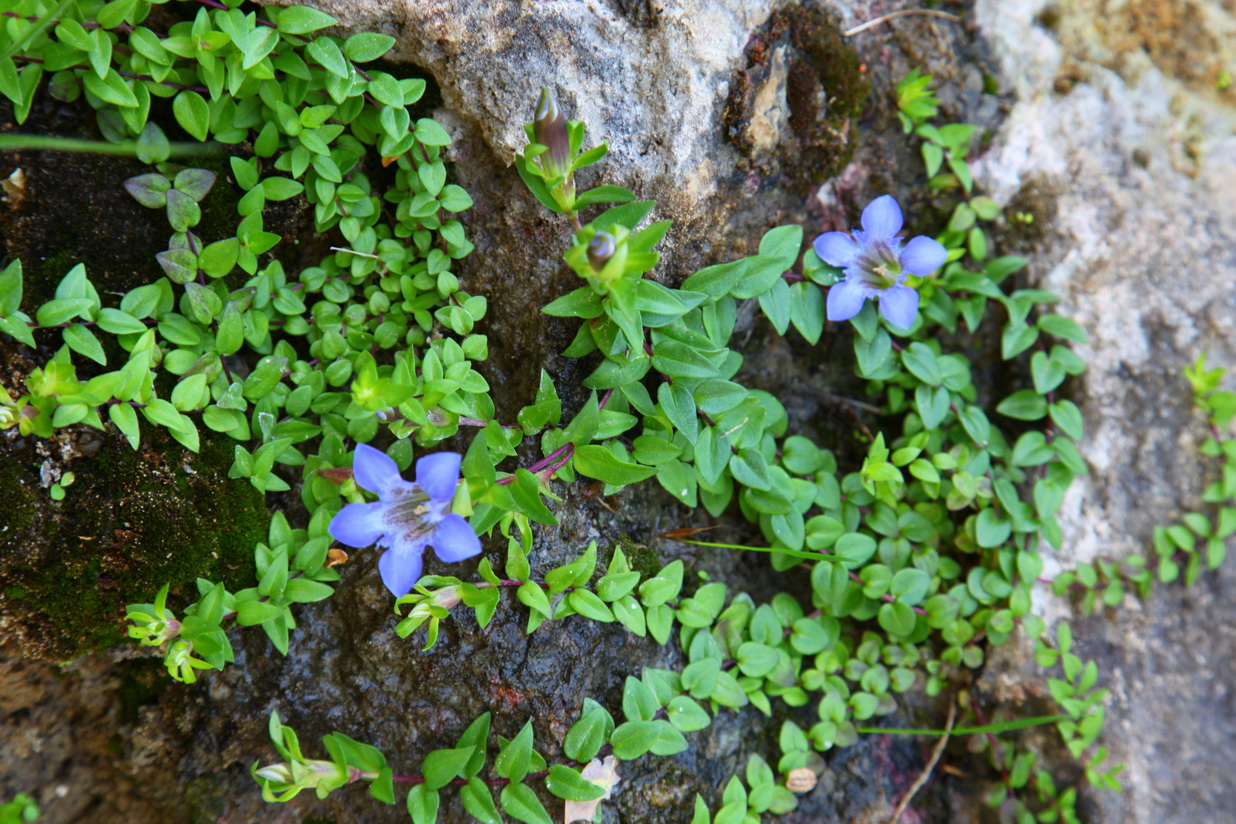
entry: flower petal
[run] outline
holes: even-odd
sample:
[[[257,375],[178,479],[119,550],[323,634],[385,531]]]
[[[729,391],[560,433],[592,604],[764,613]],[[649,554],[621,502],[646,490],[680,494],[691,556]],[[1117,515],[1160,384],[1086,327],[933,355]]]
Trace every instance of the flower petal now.
[[[870,238],[876,240],[891,240],[901,230],[903,223],[902,213],[895,199],[888,194],[875,199],[864,209],[861,219],[863,229]]]
[[[433,547],[438,558],[448,562],[457,562],[474,556],[480,553],[481,549],[479,538],[464,518],[454,513],[444,516],[427,542]]]
[[[379,559],[379,569],[383,582],[391,593],[397,597],[401,597],[409,592],[421,575],[423,564],[422,554],[423,546],[413,549],[388,549]]]
[[[826,302],[826,313],[828,321],[842,321],[850,319],[857,315],[861,310],[866,296],[864,290],[856,283],[847,280],[833,285],[829,289]]]
[[[373,503],[351,503],[347,505],[336,514],[328,525],[328,532],[336,540],[348,546],[359,548],[370,546],[378,541],[386,530],[383,520],[384,505],[378,501]]]
[[[831,265],[843,268],[850,265],[858,255],[858,247],[854,240],[846,233],[833,231],[823,234],[816,238],[813,244],[816,254],[825,262]]]
[[[919,294],[912,288],[902,285],[896,285],[881,293],[879,300],[879,309],[881,313],[892,325],[906,330],[913,324],[916,317],[919,300]]]
[[[355,480],[363,489],[383,495],[396,481],[402,481],[397,464],[387,454],[366,444],[358,444],[354,455],[353,470]]]
[[[915,236],[900,253],[899,261],[903,269],[919,276],[926,276],[943,264],[948,254],[946,248],[936,240],[923,236]]]
[[[449,501],[454,495],[459,476],[462,457],[459,453],[447,452],[440,452],[423,457],[416,462],[416,484],[435,501]]]

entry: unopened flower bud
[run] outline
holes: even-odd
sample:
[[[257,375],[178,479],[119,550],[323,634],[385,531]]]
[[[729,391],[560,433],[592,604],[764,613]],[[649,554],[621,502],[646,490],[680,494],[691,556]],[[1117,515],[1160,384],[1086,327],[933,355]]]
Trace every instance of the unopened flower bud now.
[[[290,765],[286,763],[280,763],[269,765],[258,769],[253,773],[257,777],[273,782],[289,784],[294,782],[293,772]]]
[[[570,163],[570,143],[565,119],[551,91],[546,87],[542,87],[541,94],[534,117],[533,130],[536,142],[547,147],[547,151],[540,156],[542,167],[552,179],[568,174]]]
[[[461,599],[461,594],[458,586],[448,586],[435,591],[432,603],[436,606],[450,610],[459,603]]]
[[[354,768],[345,770],[333,762],[320,760],[305,760],[291,763],[277,763],[254,769],[252,773],[255,778],[265,781],[274,786],[263,786],[264,794],[283,793],[290,791],[290,797],[305,789],[313,789],[318,790],[319,797],[324,797],[323,789],[341,786],[360,777],[360,771]]]
[[[601,231],[596,233],[589,243],[587,250],[587,257],[594,270],[600,271],[610,259],[616,251],[616,242],[614,237],[607,232]]]

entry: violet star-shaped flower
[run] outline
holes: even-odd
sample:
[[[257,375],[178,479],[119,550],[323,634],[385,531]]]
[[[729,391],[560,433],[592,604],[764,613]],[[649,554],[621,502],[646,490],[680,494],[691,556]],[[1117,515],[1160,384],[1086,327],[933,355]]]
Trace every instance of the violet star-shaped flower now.
[[[353,468],[355,481],[363,488],[378,494],[379,501],[367,503],[350,503],[335,515],[328,527],[330,535],[342,543],[357,548],[376,544],[386,550],[378,560],[382,581],[396,598],[407,594],[422,574],[424,548],[431,545],[440,559],[455,563],[480,553],[480,541],[464,518],[449,511],[459,478],[461,455],[444,451],[423,457],[416,462],[416,480],[410,483],[402,478],[394,461],[384,452],[361,443],[356,449]]]
[[[815,238],[814,248],[818,256],[827,263],[844,269],[845,279],[829,288],[826,305],[826,314],[829,321],[844,321],[858,315],[866,299],[878,299],[879,312],[893,325],[900,328],[910,328],[917,314],[919,294],[904,283],[908,273],[925,277],[945,262],[947,251],[939,242],[925,236],[914,237],[904,247],[896,236],[903,226],[902,212],[893,197],[885,195],[875,199],[864,209],[861,219],[862,229],[849,233],[833,231]]]

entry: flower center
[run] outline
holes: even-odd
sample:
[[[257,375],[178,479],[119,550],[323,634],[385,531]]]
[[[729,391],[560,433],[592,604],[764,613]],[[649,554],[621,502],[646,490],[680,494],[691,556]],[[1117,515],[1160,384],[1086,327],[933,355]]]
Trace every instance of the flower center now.
[[[898,259],[897,250],[892,244],[886,241],[881,241],[870,244],[864,249],[857,262],[863,284],[870,288],[883,291],[891,288],[897,284],[904,275]]]
[[[427,536],[433,532],[437,524],[445,515],[444,510],[449,503],[434,500],[418,486],[414,485],[410,490],[397,490],[390,493],[393,499],[386,509],[384,521],[403,533],[415,537]]]

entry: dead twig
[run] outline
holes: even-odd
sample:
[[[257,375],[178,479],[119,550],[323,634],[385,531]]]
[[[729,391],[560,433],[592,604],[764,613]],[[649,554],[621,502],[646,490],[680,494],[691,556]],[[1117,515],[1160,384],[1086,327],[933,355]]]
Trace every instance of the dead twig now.
[[[896,807],[890,824],[897,824],[910,803],[919,790],[925,785],[936,765],[941,757],[954,725],[956,713],[956,706],[955,701],[950,703],[949,714],[945,728],[946,732],[938,741],[933,749],[929,762],[902,799]]]
[[[850,37],[882,23],[899,17],[918,14],[919,15],[932,16],[950,20],[956,22],[960,22],[961,18],[951,13],[932,9],[904,9],[883,15],[847,30],[842,33],[842,37]]]

